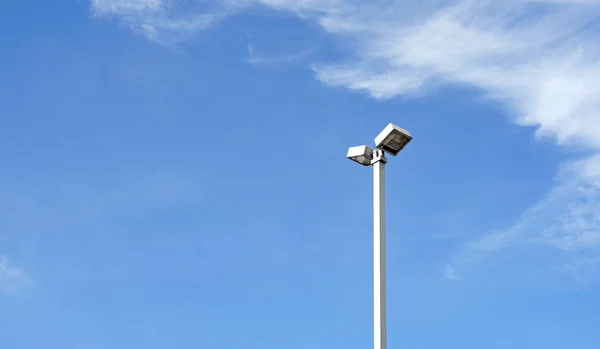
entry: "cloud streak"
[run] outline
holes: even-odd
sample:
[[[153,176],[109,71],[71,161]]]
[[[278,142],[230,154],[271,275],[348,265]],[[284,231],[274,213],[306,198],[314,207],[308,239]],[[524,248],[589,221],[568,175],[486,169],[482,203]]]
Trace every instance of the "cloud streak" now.
[[[7,256],[0,256],[0,293],[3,293],[11,295],[17,293],[22,289],[27,286],[31,283],[31,279],[29,275],[22,269],[13,265],[9,264]]]
[[[503,102],[518,124],[537,127],[538,135],[554,137],[559,144],[583,144],[595,147],[600,147],[599,88],[595,82],[600,76],[599,56],[592,34],[593,21],[597,18],[598,10],[597,5],[532,3],[521,1],[493,2],[489,1],[459,1],[431,12],[414,10],[418,19],[398,20],[407,9],[402,5],[393,5],[382,11],[385,15],[362,14],[358,9],[351,17],[324,17],[320,22],[329,33],[351,38],[358,45],[347,63],[316,66],[317,75],[324,83],[363,90],[380,99],[418,92],[442,84],[462,84],[476,87],[488,98]]]
[[[124,25],[130,28],[136,33],[143,35],[150,40],[164,45],[171,46],[191,39],[201,31],[211,27],[225,18],[237,12],[246,6],[245,1],[176,1],[154,0],[91,0],[91,9],[94,16],[105,19],[117,19]]]
[[[115,17],[136,31],[155,41],[183,40],[225,18],[251,6],[262,5],[282,11],[289,11],[316,22],[329,34],[350,40],[353,44],[345,62],[314,65],[317,77],[326,84],[366,91],[376,98],[383,99],[418,92],[442,84],[463,84],[477,87],[488,98],[504,102],[519,125],[538,127],[538,135],[554,137],[559,144],[582,144],[600,148],[600,84],[600,56],[593,37],[597,29],[594,24],[600,13],[600,1],[510,0],[501,2],[486,0],[436,1],[382,1],[369,4],[348,0],[247,0],[229,1],[91,0],[93,13],[101,17]]]
[[[502,252],[517,248],[547,248],[567,257],[565,264],[557,267],[558,271],[567,272],[580,279],[599,263],[589,263],[593,260],[600,260],[600,169],[600,154],[565,164],[557,178],[555,187],[541,200],[526,211],[516,224],[504,230],[484,235],[469,241],[455,256],[452,263],[446,266],[447,270],[452,270],[452,274],[445,273],[447,278],[456,279],[456,269],[464,269],[477,262],[497,256],[503,257]],[[578,266],[586,269],[578,271]]]
[[[249,44],[247,47],[248,55],[248,63],[255,66],[262,65],[287,64],[297,62],[303,60],[313,52],[310,50],[306,50],[290,53],[269,53],[259,52],[254,46]]]

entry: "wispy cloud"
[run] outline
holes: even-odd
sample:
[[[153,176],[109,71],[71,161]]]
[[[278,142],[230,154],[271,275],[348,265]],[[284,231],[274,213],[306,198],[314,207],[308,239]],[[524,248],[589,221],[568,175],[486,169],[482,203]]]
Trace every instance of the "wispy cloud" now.
[[[0,293],[11,294],[15,294],[23,288],[31,283],[31,279],[27,273],[22,269],[13,265],[9,264],[7,256],[0,256]]]
[[[100,18],[112,18],[117,19],[137,33],[142,35],[155,42],[171,46],[192,39],[195,35],[229,17],[254,6],[265,6],[278,11],[290,12],[302,18],[309,19],[314,19],[324,15],[338,14],[344,12],[347,6],[343,0],[90,0],[90,4],[93,15]]]
[[[590,257],[583,257],[581,258],[557,268],[557,271],[572,281],[568,283],[562,283],[561,287],[567,291],[582,289],[589,289],[594,285],[600,275],[600,258]]]
[[[135,32],[140,34],[157,43],[171,46],[190,39],[199,32],[208,28],[245,7],[249,1],[181,1],[159,0],[91,0],[92,14],[100,18],[115,18]]]
[[[564,146],[582,146],[594,152],[600,151],[600,53],[597,42],[599,32],[600,0],[465,0],[443,1],[437,0],[411,1],[407,0],[367,2],[354,0],[310,0],[168,1],[116,0],[110,1],[92,0],[92,9],[100,16],[116,16],[129,26],[155,41],[195,33],[228,16],[250,6],[259,5],[290,12],[315,23],[333,38],[345,41],[347,51],[344,60],[313,65],[317,78],[325,84],[365,92],[378,99],[386,99],[404,95],[424,94],[443,84],[456,84],[474,87],[486,98],[501,103],[512,120],[519,125],[534,127],[538,137],[549,137]],[[544,246],[573,254],[572,266],[578,265],[582,251],[595,251],[600,245],[600,216],[599,211],[600,156],[591,156],[585,159],[569,163],[557,178],[556,185],[542,200],[527,210],[516,224],[504,230],[481,236],[466,243],[446,270],[446,276],[455,280],[463,268],[495,252],[519,246]],[[180,11],[185,7],[192,11]]]
[[[371,3],[349,0],[232,0],[226,1],[92,0],[92,11],[99,16],[115,16],[137,31],[156,41],[169,37],[185,38],[240,10],[253,5],[261,5],[292,12],[316,22],[328,33],[352,41],[347,60],[342,63],[314,65],[318,78],[325,83],[365,91],[380,99],[417,92],[445,83],[467,84],[478,88],[489,98],[504,102],[519,124],[538,127],[538,135],[553,136],[560,144],[581,143],[600,148],[600,86],[596,83],[600,78],[600,53],[595,43],[596,21],[600,14],[600,1],[510,0],[500,2],[488,0],[426,1],[388,1]]]
[[[447,266],[447,270],[453,270],[451,279],[456,277],[456,270],[464,269],[476,262],[494,257],[503,251],[518,247],[545,247],[570,256],[564,267],[557,268],[575,273],[574,269],[580,266],[590,270],[591,263],[581,263],[580,260],[600,259],[600,156],[596,155],[584,159],[566,164],[557,178],[557,184],[541,201],[529,208],[515,224],[507,229],[481,236],[470,241],[455,255],[452,263]],[[583,278],[578,274],[578,278]]]
[[[444,275],[447,279],[454,280],[458,280],[458,276],[456,275],[456,271],[453,265],[446,265],[444,273]]]
[[[312,52],[312,50],[304,50],[296,52],[289,53],[271,53],[261,52],[256,49],[253,45],[249,44],[247,47],[248,53],[248,63],[258,66],[259,65],[267,65],[280,64],[293,63],[298,62],[307,58]]]
[[[200,210],[208,193],[202,183],[200,173],[193,177],[186,174],[162,173],[149,173],[131,177],[105,176],[100,179],[90,175],[76,181],[54,180],[49,177],[42,180],[4,181],[0,186],[2,194],[0,220],[2,229],[8,238],[0,244],[0,293],[16,294],[34,281],[39,288],[56,287],[59,282],[67,283],[82,279],[86,282],[100,282],[120,272],[118,258],[125,258],[136,252],[130,247],[126,256],[119,255],[119,248],[113,242],[125,240],[140,233],[127,226],[127,222],[134,221],[144,227],[144,221],[150,220],[174,207],[181,208],[192,206]],[[155,239],[152,235],[153,229],[145,226],[143,234],[133,239],[141,245]],[[15,264],[15,258],[24,261],[27,271]],[[170,231],[163,240],[168,241],[174,236]],[[152,266],[153,260],[146,264]]]
[[[478,88],[489,98],[503,102],[519,124],[538,127],[538,135],[554,137],[560,144],[581,143],[600,147],[600,119],[597,114],[600,109],[600,87],[595,83],[600,77],[599,53],[594,40],[594,21],[600,13],[597,5],[576,3],[549,4],[540,1],[535,4],[525,1],[476,1],[464,0],[442,7],[433,6],[427,11],[396,3],[378,12],[355,10],[352,16],[324,17],[319,22],[330,33],[351,38],[357,43],[351,59],[341,64],[317,66],[315,70],[322,82],[366,91],[375,97],[382,99],[417,92],[446,83],[466,84]]]
[[[118,13],[134,13],[144,11],[150,11],[152,12],[161,10],[163,7],[161,0],[92,0],[92,5],[95,11],[100,14],[105,13],[111,12]]]

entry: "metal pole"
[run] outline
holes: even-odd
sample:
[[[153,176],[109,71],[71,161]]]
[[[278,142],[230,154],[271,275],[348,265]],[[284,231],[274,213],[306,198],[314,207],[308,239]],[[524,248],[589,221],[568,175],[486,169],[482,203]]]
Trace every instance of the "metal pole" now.
[[[374,170],[374,349],[387,349],[386,336],[386,243],[385,220],[385,164],[388,162],[382,150],[376,150],[372,162]]]

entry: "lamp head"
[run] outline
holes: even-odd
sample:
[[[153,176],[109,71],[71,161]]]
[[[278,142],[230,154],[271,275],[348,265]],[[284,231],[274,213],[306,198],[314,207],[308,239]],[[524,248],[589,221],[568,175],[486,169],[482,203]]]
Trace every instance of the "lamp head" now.
[[[365,145],[360,146],[356,146],[348,148],[347,158],[356,162],[364,166],[370,166],[373,158],[374,149],[373,149]]]
[[[409,132],[395,125],[390,123],[375,139],[375,143],[377,148],[393,156],[395,156],[413,139]]]

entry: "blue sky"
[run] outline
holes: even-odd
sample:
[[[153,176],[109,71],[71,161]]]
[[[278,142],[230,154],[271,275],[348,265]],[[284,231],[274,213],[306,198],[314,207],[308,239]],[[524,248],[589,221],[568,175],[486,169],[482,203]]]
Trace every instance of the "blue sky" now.
[[[0,347],[13,349],[46,348],[88,349],[223,348],[367,348],[372,346],[372,172],[345,159],[347,146],[368,144],[390,121],[411,131],[415,140],[388,164],[388,339],[390,348],[597,348],[600,265],[600,57],[597,47],[599,0],[420,1],[288,0],[62,0],[7,2],[0,14],[0,147]]]

